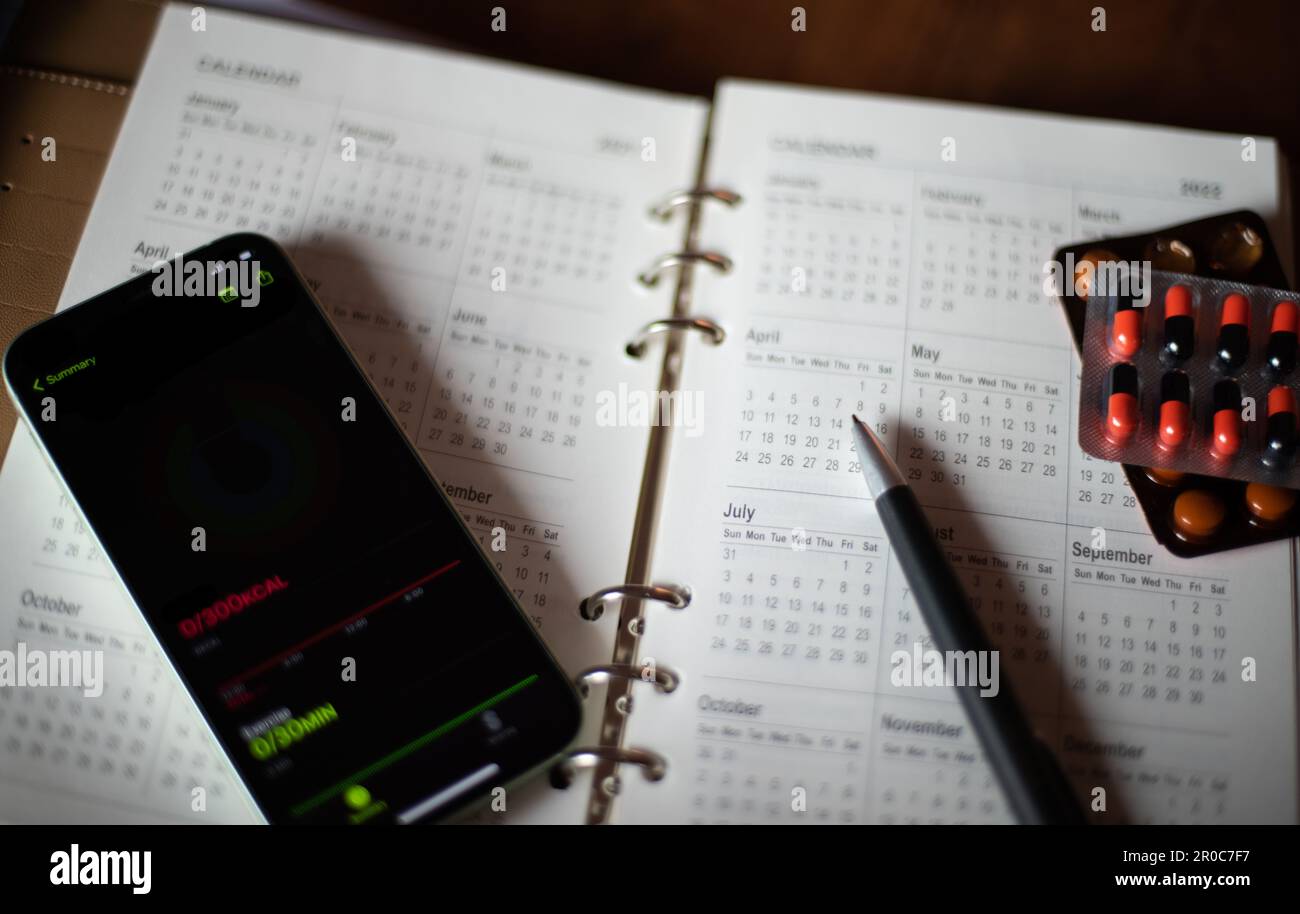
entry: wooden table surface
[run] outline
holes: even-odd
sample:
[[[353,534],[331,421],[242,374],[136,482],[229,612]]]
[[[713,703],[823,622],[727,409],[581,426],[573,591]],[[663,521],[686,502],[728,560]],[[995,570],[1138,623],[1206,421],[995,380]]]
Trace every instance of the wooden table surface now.
[[[1300,1],[1216,2],[1209,0],[1018,0],[801,0],[808,31],[790,29],[792,3],[769,0],[464,0],[450,4],[415,0],[332,0],[333,5],[387,20],[477,53],[655,88],[709,96],[719,77],[735,76],[847,88],[1276,137],[1291,162],[1300,167]],[[506,9],[506,31],[491,30],[492,7]],[[1093,31],[1094,9],[1105,8],[1106,31]],[[1293,183],[1291,210],[1300,216],[1300,195]]]

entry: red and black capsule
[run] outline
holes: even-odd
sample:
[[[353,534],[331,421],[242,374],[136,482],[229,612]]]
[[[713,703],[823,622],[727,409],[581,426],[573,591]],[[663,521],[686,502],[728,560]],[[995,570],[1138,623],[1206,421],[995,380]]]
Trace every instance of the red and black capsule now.
[[[1246,361],[1249,351],[1249,328],[1250,306],[1245,296],[1238,293],[1231,293],[1224,299],[1216,350],[1217,356],[1222,367],[1230,370],[1238,368]]]
[[[1164,299],[1164,338],[1162,354],[1166,359],[1173,361],[1182,361],[1191,356],[1195,341],[1191,291],[1186,285],[1176,284],[1167,288]]]
[[[1281,301],[1275,306],[1271,318],[1270,334],[1266,351],[1266,363],[1275,376],[1283,376],[1293,370],[1296,364],[1297,352],[1297,330],[1300,325],[1300,310],[1293,301]]]
[[[1281,469],[1290,465],[1296,451],[1297,420],[1296,403],[1294,396],[1289,388],[1282,386],[1275,386],[1268,392],[1268,413],[1264,449],[1260,460],[1269,469]]]
[[[1130,363],[1117,363],[1112,368],[1109,374],[1107,385],[1105,435],[1113,444],[1123,445],[1132,437],[1141,422],[1138,399],[1138,374],[1135,366]]]
[[[1237,454],[1241,446],[1241,413],[1242,405],[1240,389],[1235,381],[1225,379],[1217,382],[1213,390],[1213,406],[1211,451],[1214,456],[1223,459],[1230,459]]]
[[[1127,359],[1135,356],[1141,347],[1143,310],[1135,307],[1136,299],[1126,296],[1121,296],[1117,298],[1116,309],[1112,317],[1109,338],[1109,348],[1117,357]]]
[[[1169,371],[1164,374],[1161,380],[1161,400],[1159,418],[1158,440],[1161,447],[1167,450],[1174,450],[1182,446],[1189,436],[1191,425],[1190,394],[1190,383],[1187,375],[1180,371]]]

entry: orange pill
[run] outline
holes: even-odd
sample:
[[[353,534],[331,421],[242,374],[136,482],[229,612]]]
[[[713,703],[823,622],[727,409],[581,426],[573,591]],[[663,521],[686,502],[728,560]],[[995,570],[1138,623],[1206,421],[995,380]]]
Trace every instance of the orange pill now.
[[[1218,339],[1216,343],[1216,354],[1223,367],[1232,370],[1240,367],[1245,361],[1249,352],[1250,305],[1246,297],[1238,293],[1231,293],[1224,299]]]
[[[1165,312],[1165,318],[1185,316],[1189,317],[1193,315],[1191,293],[1188,286],[1181,284],[1174,284],[1167,289],[1164,302]]]
[[[1295,334],[1300,328],[1300,314],[1295,303],[1290,301],[1281,301],[1275,306],[1271,320],[1271,332],[1287,332]]]
[[[1294,369],[1296,362],[1298,331],[1300,331],[1300,310],[1293,301],[1279,301],[1275,307],[1271,319],[1271,327],[1265,357],[1266,363],[1275,376],[1281,377]]]
[[[1260,461],[1269,469],[1278,470],[1284,469],[1292,463],[1297,449],[1297,428],[1300,423],[1295,398],[1291,390],[1284,386],[1274,386],[1268,393],[1268,417],[1266,425],[1264,447]]]
[[[1295,505],[1297,498],[1297,491],[1260,483],[1251,483],[1246,486],[1245,500],[1253,520],[1264,524],[1277,523],[1285,518]]]
[[[1155,237],[1144,248],[1144,260],[1150,261],[1153,269],[1181,273],[1194,273],[1196,266],[1195,256],[1191,248],[1179,239],[1166,237]]]
[[[1173,510],[1173,521],[1176,534],[1185,540],[1192,542],[1202,542],[1212,537],[1222,525],[1227,515],[1226,508],[1222,500],[1212,493],[1204,490],[1191,490],[1182,493],[1175,499]]]
[[[1152,481],[1164,486],[1175,486],[1183,479],[1186,474],[1180,471],[1156,467],[1148,467],[1144,469],[1146,474]]]
[[[1224,299],[1221,321],[1221,326],[1231,325],[1235,324],[1249,326],[1250,320],[1250,304],[1246,297],[1239,293],[1231,293]]]
[[[1186,374],[1180,371],[1169,371],[1161,379],[1161,402],[1159,418],[1158,442],[1161,447],[1167,450],[1173,450],[1181,446],[1188,437],[1191,425],[1190,394],[1190,383]]]
[[[1216,458],[1229,459],[1237,454],[1241,446],[1240,416],[1242,407],[1240,389],[1233,380],[1222,380],[1215,385],[1213,396],[1214,407],[1211,452]]]
[[[1181,361],[1191,357],[1195,342],[1195,325],[1192,308],[1192,299],[1190,290],[1186,285],[1176,284],[1167,289],[1164,300],[1164,338],[1163,355],[1168,360]]]
[[[1232,410],[1221,410],[1215,413],[1213,421],[1213,430],[1214,434],[1211,449],[1214,456],[1223,459],[1232,458],[1240,449],[1241,444],[1240,435],[1240,426],[1236,411]]]
[[[1262,236],[1253,228],[1241,222],[1236,222],[1224,226],[1212,242],[1210,248],[1210,265],[1213,270],[1235,276],[1243,276],[1250,272],[1262,258],[1264,251],[1264,241]]]
[[[1129,363],[1119,363],[1112,367],[1108,381],[1107,409],[1104,432],[1106,436],[1113,444],[1122,445],[1130,439],[1140,424],[1137,372],[1135,366]]]
[[[1161,404],[1160,413],[1159,442],[1165,449],[1172,450],[1178,448],[1186,439],[1188,429],[1190,425],[1190,410],[1187,403],[1171,400]]]
[[[1127,442],[1139,425],[1140,417],[1137,399],[1130,394],[1114,394],[1109,398],[1106,432],[1107,438],[1114,444],[1121,445]]]
[[[1097,268],[1100,264],[1116,260],[1117,256],[1111,251],[1104,249],[1090,249],[1084,253],[1076,265],[1073,278],[1075,291],[1078,296],[1085,300],[1089,297],[1095,280]]]
[[[1137,353],[1141,345],[1142,335],[1142,311],[1129,304],[1116,311],[1112,322],[1110,348],[1115,355],[1122,358],[1130,358]]]

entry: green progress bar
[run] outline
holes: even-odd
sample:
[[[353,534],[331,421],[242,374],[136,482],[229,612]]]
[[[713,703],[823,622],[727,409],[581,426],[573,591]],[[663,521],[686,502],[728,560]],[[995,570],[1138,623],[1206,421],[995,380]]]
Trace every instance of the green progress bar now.
[[[532,674],[519,682],[402,746],[368,766],[291,809],[293,816],[301,816],[342,792],[354,784],[371,776],[437,739],[474,717],[537,681],[540,676]]]

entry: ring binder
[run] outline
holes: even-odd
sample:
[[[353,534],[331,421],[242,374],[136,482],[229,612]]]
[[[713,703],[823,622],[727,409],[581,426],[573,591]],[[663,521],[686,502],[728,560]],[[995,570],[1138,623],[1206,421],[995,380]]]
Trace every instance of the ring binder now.
[[[732,208],[742,202],[742,197],[738,193],[722,188],[699,187],[694,189],[675,191],[649,210],[651,216],[665,222],[670,219],[677,208],[687,205],[695,205],[698,201],[713,200]]]
[[[633,339],[626,344],[625,351],[630,357],[639,359],[643,356],[648,345],[650,337],[657,334],[677,330],[694,330],[708,335],[714,345],[719,345],[725,340],[726,334],[724,329],[711,319],[686,317],[684,318],[667,318],[651,321],[644,325]]]
[[[631,681],[640,681],[653,682],[657,692],[668,694],[675,691],[680,681],[679,675],[670,668],[657,663],[652,666],[648,664],[639,666],[634,664],[609,664],[592,667],[582,672],[576,677],[575,684],[584,699],[588,696],[590,689],[590,681],[605,681],[616,678]],[[647,671],[651,674],[648,678]]]
[[[577,677],[577,687],[586,698],[592,681],[602,679],[609,682],[600,723],[600,745],[577,748],[551,770],[551,783],[558,788],[570,787],[580,766],[596,768],[585,820],[590,824],[609,822],[613,799],[620,791],[619,767],[625,763],[639,766],[648,781],[661,781],[667,774],[667,759],[650,749],[622,746],[632,710],[632,689],[635,681],[651,681],[658,692],[670,695],[682,681],[677,671],[658,663],[638,664],[638,648],[645,629],[644,603],[649,600],[680,611],[690,604],[692,593],[690,586],[650,582],[650,560],[660,508],[660,494],[666,481],[669,434],[663,425],[652,426],[624,584],[597,590],[579,603],[580,617],[593,621],[602,617],[607,601],[621,600],[620,616],[611,663],[587,669]],[[695,264],[702,264],[724,274],[732,270],[733,260],[721,252],[696,250],[701,205],[708,200],[732,207],[741,204],[741,196],[731,190],[698,184],[692,189],[672,192],[649,210],[652,216],[667,221],[679,207],[689,212],[683,249],[662,255],[636,278],[647,287],[656,287],[665,271],[679,266],[671,314],[645,324],[624,347],[631,358],[643,358],[652,336],[666,335],[660,378],[661,390],[677,390],[680,386],[684,335],[673,331],[690,331],[705,334],[715,347],[726,340],[725,329],[713,320],[689,314]]]
[[[630,764],[639,766],[646,780],[656,783],[665,777],[668,765],[667,760],[660,754],[646,748],[609,746],[588,746],[572,750],[565,759],[553,766],[550,771],[550,783],[558,789],[567,789],[576,779],[578,769],[594,767],[601,762],[612,762],[616,764]],[[603,787],[608,796],[618,793],[618,780],[616,776],[605,778]]]
[[[683,609],[691,602],[691,588],[670,584],[622,584],[601,589],[583,599],[579,605],[579,613],[582,618],[589,621],[596,621],[603,616],[606,601],[612,598],[633,597],[666,603],[672,609]]]
[[[656,287],[664,271],[675,266],[686,266],[698,263],[704,263],[725,274],[731,270],[733,265],[731,258],[717,252],[685,250],[661,255],[649,268],[638,275],[638,280],[647,287]]]

